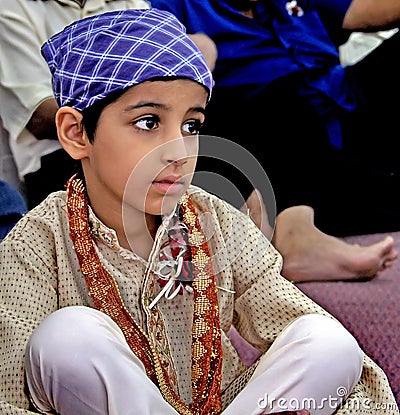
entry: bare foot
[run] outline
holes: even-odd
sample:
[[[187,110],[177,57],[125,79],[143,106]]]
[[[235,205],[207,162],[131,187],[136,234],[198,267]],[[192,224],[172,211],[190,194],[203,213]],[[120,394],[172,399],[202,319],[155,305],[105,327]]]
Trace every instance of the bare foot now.
[[[278,216],[272,242],[283,257],[283,264],[282,275],[293,282],[312,281],[354,280],[374,277],[378,275],[386,268],[390,267],[397,258],[399,253],[394,249],[394,239],[389,236],[374,244],[367,246],[360,246],[356,244],[350,244],[338,238],[325,234],[314,226],[314,210],[308,206],[295,206],[282,211]]]

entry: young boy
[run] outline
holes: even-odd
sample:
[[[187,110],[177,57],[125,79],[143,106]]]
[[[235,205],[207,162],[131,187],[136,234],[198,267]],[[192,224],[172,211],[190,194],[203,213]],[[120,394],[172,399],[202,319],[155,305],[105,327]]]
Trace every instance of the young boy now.
[[[218,198],[190,184],[196,161],[197,137],[214,82],[201,54],[186,35],[183,27],[171,14],[154,9],[112,12],[78,21],[51,38],[43,47],[43,54],[52,72],[54,93],[60,107],[56,117],[59,140],[66,151],[75,159],[81,161],[82,171],[68,181],[67,190],[51,194],[44,202],[24,216],[0,245],[1,295],[1,409],[3,413],[112,414],[205,414],[243,415],[308,410],[313,414],[399,414],[385,374],[360,350],[354,338],[340,324],[280,275],[281,257],[248,217]],[[252,368],[245,368],[226,334],[233,324],[241,335],[264,354]]]

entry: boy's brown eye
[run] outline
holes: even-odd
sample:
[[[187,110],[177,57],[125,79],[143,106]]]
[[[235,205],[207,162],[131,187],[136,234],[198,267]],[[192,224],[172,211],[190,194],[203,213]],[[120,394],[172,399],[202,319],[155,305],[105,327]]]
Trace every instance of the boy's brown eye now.
[[[202,125],[203,124],[199,121],[201,120],[193,120],[186,122],[183,126],[183,131],[192,135],[199,134],[200,129]]]
[[[139,128],[140,129],[147,130],[151,130],[155,129],[158,125],[159,120],[158,117],[154,116],[146,116],[148,117],[141,118],[141,119],[134,122],[135,126]]]

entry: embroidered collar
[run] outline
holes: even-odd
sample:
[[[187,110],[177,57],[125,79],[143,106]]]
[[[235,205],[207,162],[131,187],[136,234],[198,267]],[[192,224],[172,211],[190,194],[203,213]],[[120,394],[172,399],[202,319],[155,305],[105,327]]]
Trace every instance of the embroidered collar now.
[[[93,236],[102,241],[106,245],[113,250],[118,252],[124,257],[133,255],[145,261],[144,259],[137,256],[134,252],[122,247],[119,243],[117,235],[114,229],[110,228],[101,221],[97,216],[93,210],[90,205],[88,206],[89,222],[90,226]],[[160,227],[164,232],[157,232],[156,239],[159,237],[163,237],[163,234],[168,231],[170,226],[170,222],[175,220],[176,213],[172,212],[170,215],[163,217],[161,226]]]
[[[89,217],[89,222],[92,233],[94,236],[103,242],[114,251],[119,251],[124,249],[119,244],[117,236],[115,230],[109,228],[97,217],[92,208],[88,205]]]
[[[182,295],[185,292],[192,293],[193,272],[189,247],[187,226],[182,221],[179,217],[179,204],[175,211],[170,214],[163,217],[162,222],[156,236],[156,240],[160,237],[162,240],[158,257],[153,270],[162,289],[150,305],[151,309],[163,296],[170,301],[178,294]],[[117,235],[115,230],[108,227],[97,217],[92,208],[88,205],[89,222],[92,235],[101,241],[107,246],[125,259],[136,259],[142,262],[145,266],[149,266],[148,262],[134,252],[120,246]]]

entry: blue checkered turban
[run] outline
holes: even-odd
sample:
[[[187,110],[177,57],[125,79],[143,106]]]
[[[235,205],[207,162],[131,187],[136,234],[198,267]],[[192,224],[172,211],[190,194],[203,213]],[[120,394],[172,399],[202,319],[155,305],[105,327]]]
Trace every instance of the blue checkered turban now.
[[[42,46],[42,53],[47,62],[53,77],[53,91],[59,106],[67,105],[81,111],[114,92],[157,77],[181,77],[193,80],[206,87],[211,95],[213,83],[212,75],[200,51],[186,34],[185,28],[171,13],[155,9],[134,9],[105,13],[77,21],[52,37]]]

